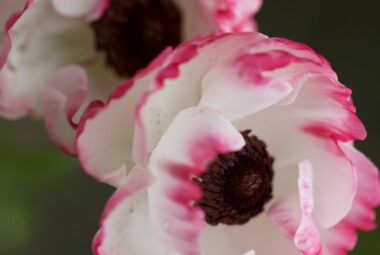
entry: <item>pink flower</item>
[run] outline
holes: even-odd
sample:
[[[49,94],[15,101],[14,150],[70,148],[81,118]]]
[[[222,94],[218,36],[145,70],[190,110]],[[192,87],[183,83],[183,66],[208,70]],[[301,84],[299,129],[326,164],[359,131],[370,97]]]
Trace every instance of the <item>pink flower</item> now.
[[[77,141],[80,160],[86,171],[98,179],[120,187],[107,203],[101,221],[101,227],[94,240],[93,247],[95,255],[143,254],[222,255],[240,254],[275,255],[279,254],[334,255],[346,254],[355,246],[358,230],[370,230],[374,228],[375,208],[380,203],[380,187],[377,169],[368,159],[354,148],[353,141],[365,139],[366,131],[355,113],[350,90],[338,82],[336,75],[327,61],[305,45],[286,40],[247,33],[238,33],[201,37],[186,43],[173,50],[165,51],[148,66],[134,77],[118,86],[105,105],[94,103],[81,120]],[[136,125],[131,124],[135,115]],[[142,94],[140,101],[135,97]]]
[[[216,31],[254,31],[255,25],[251,18],[261,5],[261,0],[238,1],[234,0],[178,0],[164,1],[84,0],[27,0],[23,10],[20,1],[2,0],[0,4],[2,17],[7,16],[18,7],[21,11],[15,12],[7,21],[1,20],[5,37],[0,52],[0,115],[7,118],[16,119],[26,115],[44,119],[49,134],[64,150],[71,154],[76,154],[76,149],[73,142],[79,118],[89,103],[94,100],[104,100],[117,83],[123,79],[132,75],[147,64],[166,47],[176,45],[195,36]]]

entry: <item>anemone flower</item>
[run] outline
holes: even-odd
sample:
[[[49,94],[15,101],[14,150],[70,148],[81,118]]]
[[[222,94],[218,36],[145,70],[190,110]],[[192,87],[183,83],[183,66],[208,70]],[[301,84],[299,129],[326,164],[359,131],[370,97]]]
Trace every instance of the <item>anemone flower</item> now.
[[[243,254],[272,255],[307,254],[344,255],[356,245],[357,230],[369,230],[374,228],[375,208],[380,202],[379,176],[376,167],[352,145],[354,140],[363,140],[367,133],[355,112],[350,90],[339,82],[336,75],[327,61],[305,45],[287,40],[250,33],[236,33],[202,37],[192,40],[171,51],[165,51],[147,67],[115,90],[105,105],[94,103],[87,111],[80,124],[77,141],[80,160],[85,170],[100,180],[119,187],[107,204],[101,219],[101,226],[93,242],[93,250],[96,255],[146,254],[217,255]],[[135,129],[131,124],[134,114],[136,118]],[[142,94],[141,100],[136,100],[135,94]]]
[[[28,0],[22,10],[14,13],[4,25],[4,34],[3,45],[0,51],[0,116],[14,119],[27,115],[44,118],[47,129],[54,141],[70,154],[76,154],[76,149],[73,142],[79,118],[89,102],[96,99],[103,101],[118,82],[135,74],[136,71],[145,66],[165,48],[169,46],[175,46],[183,41],[204,33],[233,31],[254,31],[255,25],[251,16],[260,8],[261,0],[247,0],[243,1],[229,0],[127,0]],[[18,4],[20,7],[20,1],[8,0],[0,0],[1,19]]]

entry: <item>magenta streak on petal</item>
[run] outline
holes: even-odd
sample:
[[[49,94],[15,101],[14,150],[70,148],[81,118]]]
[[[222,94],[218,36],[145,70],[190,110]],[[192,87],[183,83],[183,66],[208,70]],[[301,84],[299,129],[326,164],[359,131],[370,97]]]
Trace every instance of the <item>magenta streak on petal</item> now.
[[[296,232],[294,237],[294,241],[296,246],[303,254],[308,255],[322,255],[322,250],[321,243],[318,231],[313,221],[312,216],[313,209],[314,205],[313,194],[312,179],[313,181],[312,173],[312,169],[311,162],[307,161],[304,161],[299,164],[299,174],[298,185],[300,201],[301,215],[301,222]]]
[[[354,113],[356,112],[356,108],[353,103],[351,97],[352,92],[351,89],[348,88],[338,82],[334,81],[331,82],[335,82],[337,87],[334,90],[330,91],[329,95],[330,97],[338,102],[348,110]]]
[[[176,179],[181,181],[180,185],[185,185],[183,186],[177,186],[173,188],[174,190],[168,190],[168,196],[180,203],[185,203],[190,200],[198,200],[202,197],[202,193],[199,187],[196,183],[192,182],[188,182],[189,180],[189,167],[185,165],[175,164],[171,164],[173,165],[168,166],[168,173]],[[187,190],[187,192],[177,193],[175,191],[177,188],[185,190]],[[193,170],[192,172],[199,172],[199,170],[197,171]]]
[[[201,0],[201,4],[209,11],[211,16],[213,16],[214,21],[219,31],[224,32],[232,32],[257,31],[257,27],[256,23],[252,17],[258,12],[262,4],[262,0],[257,0],[249,1],[249,5],[244,5],[244,2],[240,0],[212,0],[203,2]]]
[[[179,244],[171,244],[182,254],[192,254],[197,255],[201,254],[196,245],[199,241],[200,235],[205,223],[203,211],[199,208],[193,206],[191,202],[198,201],[202,195],[200,188],[192,181],[192,177],[200,174],[206,171],[208,165],[219,153],[230,152],[231,150],[231,146],[224,143],[223,139],[212,134],[203,134],[189,145],[187,152],[191,160],[191,164],[189,165],[172,164],[167,166],[168,171],[167,174],[176,178],[175,179],[170,186],[166,188],[167,198],[172,202],[179,205],[183,208],[187,208],[180,214],[172,214],[171,216],[177,218],[177,224],[184,222],[191,224],[193,227],[184,229],[180,226],[173,225],[173,227],[169,230],[169,234],[174,236],[177,241],[183,242]]]
[[[291,211],[290,209],[293,205],[290,204],[289,199],[287,199],[283,198],[276,201],[273,206],[269,209],[268,214],[267,214],[269,218],[279,229],[286,238],[291,239],[295,236],[297,229],[299,225],[299,219],[291,215]]]
[[[355,107],[350,99],[351,91],[342,85],[335,81],[331,80],[332,84],[330,91],[326,95],[340,104],[344,110],[346,116],[344,120],[339,120],[339,123],[335,123],[332,121],[315,121],[301,127],[303,131],[309,134],[322,139],[332,139],[339,148],[338,141],[347,142],[355,140],[365,140],[367,133],[363,124],[355,113]]]
[[[264,77],[263,72],[267,72],[286,67],[293,63],[302,64],[306,63],[310,63],[315,65],[319,65],[319,63],[312,61],[314,60],[303,58],[299,58],[287,52],[280,50],[273,50],[263,53],[258,53],[246,55],[239,57],[236,62],[239,66],[240,74],[242,76],[247,77],[247,79],[252,81],[252,84],[261,85],[265,85],[272,79]]]
[[[164,80],[167,79],[171,79],[175,78],[179,76],[179,67],[180,65],[188,62],[196,56],[198,52],[197,46],[188,45],[190,46],[186,47],[185,47],[180,50],[174,51],[173,54],[170,65],[169,65],[162,69],[160,71],[157,75],[155,81],[158,87],[160,87],[164,86]]]
[[[326,67],[331,69],[331,65],[327,59],[326,59],[321,55],[315,52],[312,48],[305,44],[293,41],[283,38],[271,38],[272,41],[282,44],[295,50],[304,51],[308,52],[318,58],[321,63],[326,66]]]
[[[304,132],[311,134],[314,136],[322,138],[331,138],[338,141],[343,141],[345,142],[359,139],[362,140],[365,138],[365,130],[358,128],[355,129],[355,124],[359,122],[355,121],[350,121],[346,123],[343,123],[342,127],[338,127],[330,123],[321,123],[317,122],[311,123],[306,125],[302,128]]]

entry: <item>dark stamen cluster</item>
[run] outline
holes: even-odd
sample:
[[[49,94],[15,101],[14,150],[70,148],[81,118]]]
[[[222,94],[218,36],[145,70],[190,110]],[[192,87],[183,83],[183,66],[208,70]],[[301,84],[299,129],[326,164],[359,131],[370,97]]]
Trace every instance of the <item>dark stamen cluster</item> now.
[[[244,224],[264,210],[264,206],[272,197],[273,163],[273,159],[267,152],[265,143],[260,140],[254,135],[250,135],[250,130],[241,132],[246,142],[245,146],[241,151],[225,154],[221,154],[209,167],[207,172],[195,179],[203,191],[203,197],[197,204],[204,210],[207,222],[212,225],[216,225],[220,223],[231,225],[240,224]]]
[[[121,76],[132,76],[136,71],[145,66],[165,48],[169,46],[177,46],[181,40],[181,15],[179,10],[176,5],[169,0],[110,0],[110,6],[99,20],[92,23],[92,27],[95,33],[97,49],[105,52],[108,64]]]

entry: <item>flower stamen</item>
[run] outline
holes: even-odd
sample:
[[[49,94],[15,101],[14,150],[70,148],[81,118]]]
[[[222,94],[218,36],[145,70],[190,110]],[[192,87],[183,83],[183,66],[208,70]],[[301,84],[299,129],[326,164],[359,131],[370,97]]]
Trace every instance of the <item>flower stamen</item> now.
[[[170,0],[111,0],[109,7],[100,19],[92,23],[92,27],[95,33],[97,50],[105,52],[108,65],[112,66],[117,73],[122,76],[132,76],[136,71],[145,66],[166,47],[171,46],[175,47],[181,42],[181,14],[177,6]]]
[[[203,194],[202,199],[196,204],[203,209],[205,213],[207,223],[214,225],[221,223],[229,225],[245,224],[252,218],[262,212],[266,203],[272,198],[273,163],[273,159],[267,152],[265,143],[260,140],[255,136],[250,134],[251,130],[241,132],[246,142],[245,146],[241,151],[218,155],[220,156],[211,164],[206,172],[194,180],[202,188]]]

